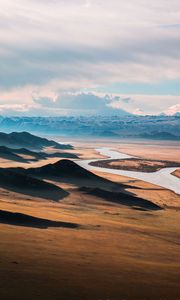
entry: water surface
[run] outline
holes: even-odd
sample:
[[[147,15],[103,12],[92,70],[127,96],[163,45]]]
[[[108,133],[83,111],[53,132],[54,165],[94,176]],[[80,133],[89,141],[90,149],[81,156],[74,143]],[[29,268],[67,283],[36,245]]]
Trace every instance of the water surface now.
[[[103,159],[85,160],[80,160],[75,162],[78,163],[78,164],[88,170],[93,171],[103,172],[112,174],[125,176],[145,181],[146,182],[157,185],[164,188],[169,189],[173,191],[178,194],[180,194],[180,179],[171,174],[173,172],[178,168],[164,168],[158,171],[154,172],[148,172],[134,171],[120,170],[108,168],[98,167],[93,166],[89,165],[91,162],[96,162],[101,160],[105,160]],[[107,160],[116,159],[123,159],[132,158],[134,157],[111,149],[106,147],[102,147],[104,148],[99,148],[95,150],[98,152],[102,155],[107,157]]]

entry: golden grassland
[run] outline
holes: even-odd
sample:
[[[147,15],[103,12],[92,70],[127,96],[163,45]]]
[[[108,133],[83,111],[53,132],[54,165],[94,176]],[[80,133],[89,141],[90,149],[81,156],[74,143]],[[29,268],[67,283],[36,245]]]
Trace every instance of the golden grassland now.
[[[179,178],[180,178],[180,169],[178,169],[172,173],[173,175]]]
[[[114,203],[105,201],[97,196],[88,195],[78,189],[75,184],[57,182],[53,182],[68,192],[69,196],[57,202],[21,194],[0,188],[0,210],[20,213],[36,217],[55,221],[70,222],[80,226],[76,228],[50,227],[44,229],[36,227],[36,223],[32,226],[22,226],[0,223],[0,300],[28,299],[49,300],[55,299],[66,300],[112,300],[139,300],[143,299],[152,300],[176,300],[180,299],[179,281],[180,275],[180,197],[171,191],[135,179],[104,173],[97,174],[117,183],[124,183],[128,186],[127,190],[145,199],[150,200],[165,209],[157,211],[142,211]],[[81,144],[73,151],[77,153],[83,152],[83,158],[95,158],[96,153],[90,146],[84,145],[84,152]],[[47,163],[47,160],[31,164],[35,167]],[[159,149],[159,158],[161,150]]]
[[[162,168],[175,167],[175,168],[180,166],[179,162],[168,161],[158,160],[148,160],[140,158],[129,158],[127,159],[123,159],[117,160],[119,159],[111,160],[101,160],[94,162],[91,163],[92,166],[96,166],[98,167],[115,169],[132,171],[149,172],[156,172],[162,169]]]
[[[176,162],[180,162],[180,145],[176,143],[172,144],[173,145],[167,144],[167,145],[162,142],[162,143],[154,145],[141,143],[137,144],[130,144],[132,143],[126,144],[122,144],[122,145],[118,147],[119,151],[130,155],[135,156],[142,158],[156,160],[167,160]]]

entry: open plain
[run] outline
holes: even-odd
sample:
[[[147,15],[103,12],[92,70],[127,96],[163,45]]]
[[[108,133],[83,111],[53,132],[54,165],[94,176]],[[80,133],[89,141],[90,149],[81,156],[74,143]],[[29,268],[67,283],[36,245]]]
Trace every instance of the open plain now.
[[[56,191],[52,190],[51,194],[47,196],[46,191],[37,196],[23,188],[21,192],[1,185],[0,192],[0,296],[1,300],[29,299],[96,300],[142,300],[178,300],[180,296],[179,286],[180,268],[180,196],[169,190],[131,178],[100,172],[93,172],[106,180],[89,178],[85,180],[81,177],[53,178],[47,178],[43,180],[64,191],[63,195],[58,198],[53,196]],[[74,140],[75,149],[67,151],[76,154],[82,159],[103,158],[94,149],[94,144],[90,140],[86,143]],[[108,145],[139,157],[152,159],[152,146],[145,145],[144,155],[138,144],[123,145],[119,142],[112,144],[110,140]],[[42,160],[25,164],[4,160],[0,160],[0,167],[14,167],[35,168],[58,162],[60,158],[50,158]],[[162,145],[155,145],[153,149],[156,149],[156,159],[166,159],[174,161],[174,151],[178,152],[176,146],[168,155]],[[104,145],[102,141],[95,147]]]

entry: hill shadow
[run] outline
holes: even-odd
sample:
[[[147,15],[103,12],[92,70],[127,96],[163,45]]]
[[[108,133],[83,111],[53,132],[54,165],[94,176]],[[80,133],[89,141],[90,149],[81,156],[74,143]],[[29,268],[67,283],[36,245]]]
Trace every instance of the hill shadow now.
[[[66,152],[59,152],[51,153],[41,152],[36,152],[25,148],[21,148],[17,149],[11,148],[4,146],[0,146],[0,157],[4,159],[22,163],[26,163],[35,162],[41,160],[45,160],[49,158],[66,158],[77,159],[78,157],[77,155],[72,153]]]
[[[0,187],[3,188],[7,189],[14,192],[33,197],[45,199],[54,201],[58,201],[69,195],[69,193],[57,186],[39,179],[23,174],[20,174],[15,172],[11,170],[1,168],[0,171]]]
[[[10,149],[4,146],[0,146],[0,157],[3,159],[14,161],[22,163],[26,163],[26,159],[23,158],[17,154],[12,151],[12,149]]]
[[[50,227],[67,228],[72,229],[76,229],[80,227],[80,225],[75,223],[66,222],[56,221],[52,221],[52,220],[35,217],[28,215],[20,213],[15,213],[7,211],[1,210],[0,211],[0,222],[1,224],[5,224],[17,226],[28,227],[42,229],[46,229]]]
[[[100,186],[101,187],[107,187],[111,190],[123,188],[128,187],[123,184],[118,184],[109,180],[96,175],[80,166],[74,162],[70,160],[66,159],[64,159],[52,164],[48,164],[41,167],[24,169],[22,168],[9,168],[9,170],[13,170],[18,173],[21,174],[25,174],[31,176],[35,178],[51,180],[58,182],[62,182],[67,183],[74,184],[79,187],[87,186],[94,187]]]
[[[154,203],[148,200],[135,196],[134,195],[129,193],[113,192],[105,190],[98,188],[92,188],[84,187],[79,189],[80,191],[85,193],[86,194],[98,197],[106,201],[108,201],[114,203],[118,203],[118,204],[126,206],[131,207],[136,210],[144,211],[149,210],[162,210],[162,208]]]
[[[64,159],[52,164],[48,164],[44,166],[36,168],[31,168],[27,169],[19,168],[13,169],[19,174],[23,174],[27,176],[31,176],[35,179],[39,180],[46,179],[50,179],[54,181],[72,183],[78,187],[80,191],[103,199],[104,200],[114,202],[123,205],[131,207],[137,210],[161,210],[162,208],[154,203],[148,200],[138,197],[133,193],[125,190],[131,188],[131,186],[125,184],[113,182],[109,180],[99,176],[85,169],[74,162],[70,160]]]

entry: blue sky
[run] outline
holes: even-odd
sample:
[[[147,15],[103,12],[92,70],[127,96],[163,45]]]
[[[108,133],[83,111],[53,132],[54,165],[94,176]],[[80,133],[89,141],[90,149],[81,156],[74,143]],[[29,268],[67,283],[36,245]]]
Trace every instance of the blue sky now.
[[[116,82],[118,83],[112,83],[111,85],[107,85],[104,87],[100,87],[98,90],[102,92],[110,93],[114,93],[114,92],[118,93],[127,94],[132,94],[157,95],[170,95],[179,96],[180,94],[180,79],[175,79],[177,80],[170,80],[162,81],[155,83],[127,83],[129,82],[122,83]]]
[[[118,113],[125,110],[131,113],[142,114],[158,114],[163,112],[170,114],[180,111],[180,0],[174,0],[110,0],[52,0],[0,0],[0,114],[7,115],[50,115],[87,113],[92,112]],[[86,103],[90,101],[93,105]]]

